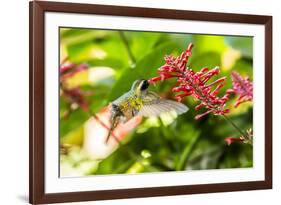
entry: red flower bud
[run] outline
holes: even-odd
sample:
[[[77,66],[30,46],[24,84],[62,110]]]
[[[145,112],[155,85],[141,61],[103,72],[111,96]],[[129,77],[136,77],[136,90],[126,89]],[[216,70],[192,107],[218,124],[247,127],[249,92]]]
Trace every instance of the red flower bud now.
[[[229,138],[226,138],[224,139],[227,144],[227,145],[231,145],[233,142],[240,141],[240,142],[244,140],[240,138],[227,137]]]

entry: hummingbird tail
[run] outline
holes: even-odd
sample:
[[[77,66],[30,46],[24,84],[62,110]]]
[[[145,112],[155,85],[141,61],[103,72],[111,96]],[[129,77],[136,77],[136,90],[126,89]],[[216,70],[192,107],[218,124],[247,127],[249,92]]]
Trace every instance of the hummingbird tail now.
[[[117,140],[113,133],[113,131],[117,126],[119,121],[119,117],[116,113],[116,112],[115,110],[112,114],[110,121],[111,124],[109,130],[108,129],[108,134],[106,138],[105,143],[107,144],[111,135],[113,135],[113,136],[118,142],[118,138]],[[116,110],[116,107],[113,107],[113,109],[115,108]],[[113,103],[112,106],[115,106]]]
[[[109,140],[111,135],[112,135],[114,128],[115,130],[116,124],[115,117],[114,115],[112,121],[111,119],[112,122],[108,131],[108,132],[105,142],[107,144]]]
[[[112,128],[111,127],[106,138],[105,143],[107,144],[109,139],[112,132]]]

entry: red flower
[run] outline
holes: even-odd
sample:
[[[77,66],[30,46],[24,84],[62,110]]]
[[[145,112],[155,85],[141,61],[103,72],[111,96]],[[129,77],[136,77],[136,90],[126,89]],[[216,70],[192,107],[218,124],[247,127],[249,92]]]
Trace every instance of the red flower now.
[[[235,107],[237,107],[242,103],[248,101],[252,101],[253,97],[253,84],[249,79],[248,77],[243,78],[238,72],[232,72],[231,76],[232,78],[233,88],[228,90],[227,92],[229,93],[233,93],[238,94],[240,95],[235,104]]]
[[[226,138],[224,139],[227,144],[227,145],[231,145],[232,143],[236,141],[240,141],[240,142],[244,140],[240,138],[227,137],[229,138]]]
[[[176,100],[180,101],[185,97],[189,96],[193,96],[194,100],[198,100],[201,102],[195,107],[196,111],[202,108],[206,108],[206,111],[196,116],[195,119],[199,119],[204,116],[210,113],[217,115],[223,115],[230,110],[225,108],[225,104],[229,97],[230,93],[226,93],[225,95],[221,97],[217,96],[218,92],[223,86],[226,77],[220,78],[208,84],[207,83],[212,77],[220,72],[220,68],[216,67],[210,70],[207,68],[203,68],[198,72],[194,72],[193,70],[186,67],[188,59],[191,55],[191,51],[193,47],[193,43],[190,43],[186,50],[179,56],[175,57],[171,55],[165,57],[165,64],[158,69],[159,76],[150,79],[149,83],[154,83],[161,80],[162,81],[166,79],[174,77],[178,78],[178,85],[171,90],[174,92],[182,92],[176,96]]]
[[[73,76],[78,73],[84,70],[88,69],[88,65],[86,64],[81,64],[77,66],[78,65],[72,64],[64,64],[62,65],[61,65],[59,69],[60,75],[60,81],[62,81],[68,78]]]
[[[82,89],[77,88],[73,88],[71,89],[63,89],[63,91],[62,95],[66,97],[67,101],[68,101],[72,104],[75,103],[80,106],[82,110],[86,112],[89,111],[89,105],[85,98],[85,93],[80,90]]]
[[[60,82],[62,94],[70,104],[74,104],[73,103],[79,106],[82,110],[86,112],[89,111],[89,105],[85,98],[85,96],[89,95],[89,93],[86,93],[82,91],[81,90],[79,87],[71,88],[67,88],[67,86],[64,86],[65,82],[66,79],[69,78],[82,71],[88,69],[88,65],[84,64],[77,65],[73,64],[65,64],[65,63],[61,65],[59,69],[60,75]]]

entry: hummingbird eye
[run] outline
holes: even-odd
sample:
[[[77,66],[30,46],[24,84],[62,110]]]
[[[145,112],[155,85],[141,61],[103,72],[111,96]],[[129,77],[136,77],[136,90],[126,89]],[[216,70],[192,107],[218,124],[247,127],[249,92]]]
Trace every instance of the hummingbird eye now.
[[[142,90],[146,90],[149,86],[149,84],[147,80],[143,80],[141,83],[140,89]]]

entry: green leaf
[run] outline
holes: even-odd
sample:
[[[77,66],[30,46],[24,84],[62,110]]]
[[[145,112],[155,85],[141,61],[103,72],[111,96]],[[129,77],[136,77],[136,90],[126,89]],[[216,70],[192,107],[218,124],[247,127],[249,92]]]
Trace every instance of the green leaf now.
[[[67,45],[72,44],[77,44],[85,42],[101,41],[110,37],[113,35],[114,35],[114,33],[106,30],[85,29],[69,28],[61,28],[60,31],[60,39],[62,43]]]
[[[230,45],[233,48],[240,51],[242,55],[248,58],[252,58],[253,56],[253,37],[234,37],[226,36],[225,39],[226,43]]]
[[[130,158],[130,156],[128,153],[128,149],[127,145],[122,145],[114,152],[109,156],[101,161],[97,170],[95,174],[112,174],[125,173],[128,168],[132,166],[135,162],[135,159]]]
[[[107,57],[103,59],[87,59],[87,61],[85,61],[85,63],[92,67],[99,67],[97,66],[105,67],[109,67],[114,69],[115,70],[121,70],[121,69],[124,65],[124,63],[119,59],[110,57],[109,55],[108,57]]]
[[[83,142],[84,134],[84,130],[83,126],[81,126],[77,128],[72,130],[61,138],[61,143],[64,144],[73,145],[77,145],[81,146]]]
[[[93,65],[95,60],[97,61],[101,61],[105,62],[110,61],[108,65],[103,63],[103,66],[112,66],[112,62],[116,65],[112,68],[120,69],[129,65],[129,57],[125,46],[123,42],[121,41],[120,36],[118,31],[94,30],[90,31],[86,29],[85,31],[76,31],[74,28],[74,31],[71,30],[67,32],[75,32],[75,37],[62,38],[62,43],[66,45],[68,58],[71,62],[79,64],[80,63],[89,62]],[[118,52],[116,51],[118,47]]]
[[[193,35],[193,42],[194,44],[193,53],[198,53],[215,52],[221,54],[227,48],[226,44],[224,40],[224,36],[208,35]]]
[[[202,68],[205,67],[207,67],[211,69],[217,66],[220,66],[221,64],[221,58],[219,54],[215,52],[205,52],[205,53],[198,55],[194,56],[191,60],[191,61],[189,65],[194,71],[198,71]]]
[[[190,169],[197,170],[212,169],[216,169],[220,163],[220,160],[223,153],[223,147],[225,146],[220,143],[213,144],[209,143],[205,140],[206,141],[201,142],[200,148],[196,150],[198,152],[191,156],[188,162],[188,168]]]
[[[175,169],[179,171],[179,170],[183,170],[186,169],[187,163],[190,156],[196,144],[199,140],[200,132],[198,131],[194,131],[192,134],[192,139],[191,137],[190,142],[186,143],[186,144],[181,154],[178,162]]]
[[[243,58],[242,58],[237,61],[236,62],[233,67],[233,70],[231,71],[237,71],[243,76],[248,76],[252,81],[253,77],[253,64],[252,60],[247,59]]]
[[[77,44],[71,44],[67,46],[68,53],[70,61],[76,63],[80,63],[92,61],[97,60],[97,61],[102,60],[106,61],[108,57],[110,59],[109,60],[117,62],[117,65],[120,65],[121,67],[128,66],[129,64],[129,59],[127,51],[124,45],[120,40],[120,39],[115,38],[117,39],[112,39],[107,41],[98,43],[92,42],[88,42],[88,41]],[[118,48],[118,52],[116,52],[116,48]]]
[[[72,111],[69,115],[69,116],[62,120],[60,120],[60,137],[63,137],[68,133],[74,129],[76,129],[80,127],[89,117],[89,114],[85,112],[80,109],[79,109]],[[77,120],[78,119],[80,120]]]
[[[129,67],[125,69],[124,70],[119,79],[115,84],[115,85],[112,89],[111,93],[109,97],[109,101],[111,101],[115,99],[124,93],[130,90],[132,84],[135,80],[140,79],[148,79],[152,77],[157,75],[157,70],[160,66],[164,64],[164,56],[171,53],[172,52],[177,48],[177,45],[173,42],[168,42],[161,45],[152,51],[144,57],[138,62],[134,68]]]
[[[148,53],[152,51],[150,50],[155,47],[156,43],[158,42],[161,37],[161,36],[165,35],[164,33],[152,32],[124,32],[125,35],[129,38],[130,42],[130,47],[136,60],[138,60],[140,59]]]

